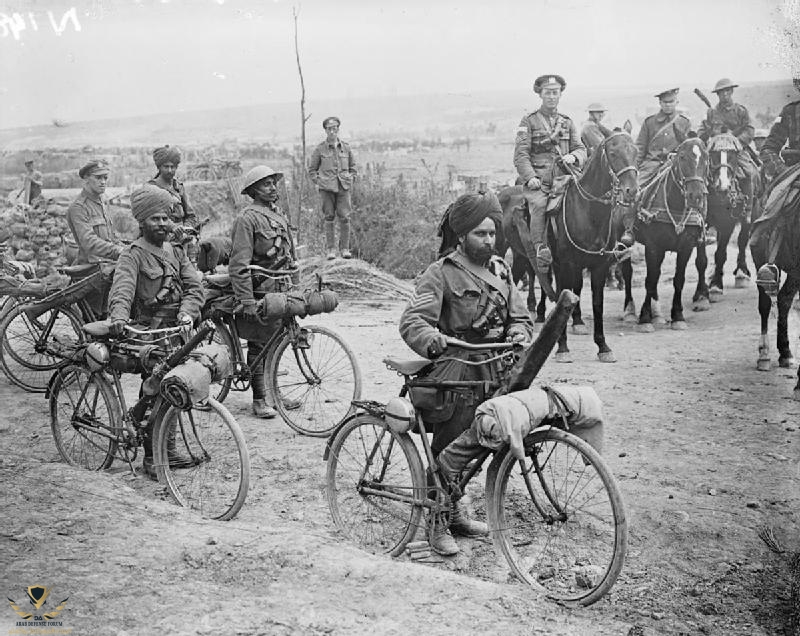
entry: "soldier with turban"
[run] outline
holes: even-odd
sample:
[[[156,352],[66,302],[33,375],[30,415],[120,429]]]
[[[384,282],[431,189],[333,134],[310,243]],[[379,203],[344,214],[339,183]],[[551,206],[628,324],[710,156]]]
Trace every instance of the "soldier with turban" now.
[[[197,223],[194,211],[188,201],[183,183],[176,179],[176,172],[181,160],[181,154],[178,148],[165,145],[154,150],[153,159],[157,169],[157,174],[148,183],[162,188],[172,196],[173,202],[170,212],[170,219],[176,224],[185,226],[196,227]]]
[[[511,276],[510,267],[499,257],[494,255],[495,235],[499,228],[500,204],[493,193],[461,195],[449,208],[442,223],[444,229],[457,238],[454,249],[429,266],[418,282],[413,296],[401,316],[399,328],[402,338],[416,353],[429,358],[438,358],[447,348],[447,336],[454,337],[473,343],[487,343],[503,341],[525,342],[530,340],[533,329],[531,318]],[[466,395],[454,394],[441,394],[436,407],[422,411],[424,420],[433,430],[432,450],[435,458],[451,442],[470,426],[476,406]],[[486,524],[469,519],[463,509],[454,500],[449,525],[442,519],[436,519],[429,540],[432,548],[441,554],[455,554],[459,550],[450,532],[469,536],[488,533]],[[448,360],[436,365],[428,376],[440,380],[480,380],[481,367],[464,364],[461,360],[485,360],[490,354],[453,349],[447,351]]]

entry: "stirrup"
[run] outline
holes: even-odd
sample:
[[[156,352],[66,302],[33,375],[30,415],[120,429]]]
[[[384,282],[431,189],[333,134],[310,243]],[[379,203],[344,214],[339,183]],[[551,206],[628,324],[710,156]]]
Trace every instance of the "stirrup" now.
[[[756,284],[762,288],[770,296],[776,296],[779,290],[780,278],[780,273],[776,265],[768,263],[763,265],[758,269],[756,277]]]

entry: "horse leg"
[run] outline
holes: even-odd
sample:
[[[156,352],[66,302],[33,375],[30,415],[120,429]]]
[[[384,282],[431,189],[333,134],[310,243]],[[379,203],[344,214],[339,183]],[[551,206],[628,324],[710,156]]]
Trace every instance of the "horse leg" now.
[[[515,254],[512,262],[511,269],[512,277],[515,285],[525,278],[526,272],[528,275],[528,284],[527,307],[532,316],[536,305],[536,297],[534,284],[535,280],[535,275],[526,257],[521,254]]]
[[[778,316],[777,323],[777,347],[779,355],[779,366],[782,368],[793,368],[795,361],[790,347],[788,335],[788,315],[794,298],[797,294],[800,283],[800,277],[787,275],[784,283],[779,290],[777,297]]]
[[[687,330],[687,325],[683,314],[682,299],[682,293],[685,282],[686,270],[695,243],[685,239],[679,247],[677,254],[673,286],[674,290],[671,311],[671,328],[674,330]]]
[[[745,218],[743,218],[740,225],[739,234],[737,240],[738,251],[736,268],[734,272],[735,278],[735,287],[740,288],[747,287],[751,279],[751,273],[748,268],[746,258],[747,246],[749,241],[750,231],[750,222]]]
[[[568,262],[561,262],[558,266],[553,268],[556,282],[556,293],[560,294],[561,290],[571,288],[573,281],[573,266]],[[561,363],[569,363],[573,361],[567,343],[567,330],[566,325],[559,338],[557,351],[554,355],[554,361]]]
[[[573,311],[572,318],[572,333],[575,335],[588,335],[588,330],[582,317],[582,313],[579,299]],[[571,288],[578,298],[580,299],[582,292],[584,282],[583,277],[583,269],[577,266],[573,268],[574,274],[574,280],[571,285]]]
[[[624,285],[625,294],[624,295],[623,322],[628,323],[634,323],[637,321],[635,305],[632,295],[632,275],[633,269],[631,259],[626,259],[619,264]]]
[[[594,326],[594,341],[598,348],[598,359],[602,362],[611,363],[617,361],[612,351],[608,346],[605,339],[603,324],[604,300],[604,292],[608,269],[608,262],[599,267],[590,268],[592,296],[592,303]]]
[[[639,316],[639,321],[637,325],[637,330],[646,333],[650,333],[655,330],[653,323],[654,317],[652,307],[653,302],[658,302],[658,292],[657,287],[660,276],[661,267],[664,257],[664,250],[659,247],[648,245],[645,248],[645,258],[647,270],[645,284],[645,298],[642,304]]]
[[[758,350],[757,370],[762,371],[769,371],[771,367],[770,351],[768,333],[769,317],[772,305],[772,300],[761,286],[757,286],[758,290],[758,309],[760,317],[761,327]]]
[[[727,259],[727,249],[733,229],[733,223],[719,223],[717,239],[717,245],[715,253],[715,267],[714,272],[709,282],[710,302],[716,302],[723,293],[723,279],[724,265]]]
[[[705,241],[701,239],[697,244],[695,264],[698,274],[698,281],[696,290],[693,299],[693,311],[705,311],[710,308],[709,291],[705,279],[705,273],[708,265],[708,261]]]

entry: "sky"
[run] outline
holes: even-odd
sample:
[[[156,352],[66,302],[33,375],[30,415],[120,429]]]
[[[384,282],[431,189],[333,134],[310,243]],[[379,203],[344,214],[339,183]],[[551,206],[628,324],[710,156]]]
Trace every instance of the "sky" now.
[[[572,85],[630,88],[667,88],[694,83],[711,87],[718,78],[730,77],[737,82],[787,79],[800,70],[800,0],[459,0],[293,0],[29,0],[17,3],[0,0],[0,129],[59,121],[66,122],[300,100],[300,84],[295,53],[293,10],[297,12],[298,44],[307,98],[320,100],[515,89],[530,86],[537,75],[559,73]]]

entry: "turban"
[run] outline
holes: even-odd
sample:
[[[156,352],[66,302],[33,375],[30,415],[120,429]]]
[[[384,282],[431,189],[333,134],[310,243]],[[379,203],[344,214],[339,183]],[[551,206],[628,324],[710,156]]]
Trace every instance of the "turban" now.
[[[78,173],[80,178],[84,179],[90,176],[95,175],[108,174],[109,170],[107,162],[102,159],[92,159],[79,169]]]
[[[498,228],[502,220],[502,209],[497,198],[492,192],[487,193],[466,194],[459,197],[449,208],[448,221],[451,228],[457,236],[463,236],[477,227],[487,217],[492,219]]]
[[[176,165],[180,163],[181,159],[181,154],[178,148],[167,145],[153,150],[153,159],[156,167],[160,167],[163,163],[171,163]]]
[[[136,190],[131,195],[131,203],[132,213],[135,219],[140,223],[155,214],[162,212],[169,213],[173,205],[173,197],[169,192],[157,186],[148,184]]]

